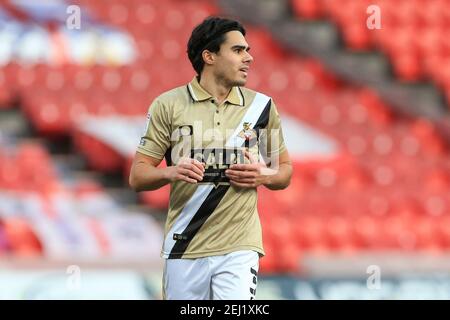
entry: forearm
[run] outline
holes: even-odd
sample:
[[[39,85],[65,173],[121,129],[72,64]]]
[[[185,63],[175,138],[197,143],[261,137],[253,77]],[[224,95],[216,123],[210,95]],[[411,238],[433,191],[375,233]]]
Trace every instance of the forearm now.
[[[284,163],[280,164],[278,169],[276,173],[272,175],[268,175],[266,178],[266,182],[264,184],[268,189],[273,190],[280,190],[284,189],[290,184],[290,180],[292,175],[292,167],[291,163]]]
[[[168,177],[168,173],[169,167],[164,168],[160,168],[152,166],[146,163],[138,163],[132,167],[130,174],[129,183],[131,187],[137,192],[144,191],[149,191],[158,189],[171,182]]]

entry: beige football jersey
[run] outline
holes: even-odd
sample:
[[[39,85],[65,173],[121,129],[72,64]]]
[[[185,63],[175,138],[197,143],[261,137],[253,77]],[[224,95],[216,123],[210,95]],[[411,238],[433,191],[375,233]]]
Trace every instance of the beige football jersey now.
[[[239,250],[254,250],[264,256],[261,226],[257,209],[257,190],[232,187],[224,173],[229,164],[248,162],[242,150],[247,149],[257,158],[260,154],[267,160],[282,153],[285,149],[279,114],[271,98],[243,87],[233,87],[224,102],[219,105],[209,93],[201,87],[196,77],[190,83],[164,93],[154,100],[149,109],[145,131],[138,147],[138,152],[159,159],[165,157],[168,165],[174,165],[183,156],[194,158],[206,163],[204,179],[197,184],[191,184],[181,181],[177,181],[171,184],[169,209],[165,227],[165,237],[161,255],[166,258],[194,258],[224,254]]]

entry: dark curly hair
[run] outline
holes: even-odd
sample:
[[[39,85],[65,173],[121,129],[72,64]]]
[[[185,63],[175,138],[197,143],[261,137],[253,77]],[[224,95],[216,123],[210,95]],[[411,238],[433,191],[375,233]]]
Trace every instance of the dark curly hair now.
[[[220,46],[226,41],[225,34],[231,31],[240,31],[245,36],[246,31],[242,25],[237,21],[229,19],[217,17],[209,17],[202,22],[202,23],[195,27],[188,42],[187,49],[187,53],[193,67],[199,76],[203,70],[204,65],[204,61],[202,57],[202,52],[205,50],[216,53],[220,51]]]

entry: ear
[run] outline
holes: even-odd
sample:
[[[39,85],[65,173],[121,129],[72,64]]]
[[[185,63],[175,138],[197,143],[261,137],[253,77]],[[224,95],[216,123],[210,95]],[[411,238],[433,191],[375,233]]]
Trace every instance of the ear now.
[[[210,65],[214,64],[215,58],[215,54],[213,53],[208,50],[204,50],[202,53],[202,57],[205,64]]]

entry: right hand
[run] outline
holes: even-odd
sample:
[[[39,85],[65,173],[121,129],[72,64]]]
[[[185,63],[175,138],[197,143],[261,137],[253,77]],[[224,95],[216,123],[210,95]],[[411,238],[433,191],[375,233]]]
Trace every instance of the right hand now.
[[[180,181],[184,181],[190,183],[195,184],[199,181],[202,181],[205,169],[205,164],[200,162],[197,160],[189,158],[181,158],[176,166],[172,166],[167,168],[169,170],[168,174],[168,178],[171,182]]]

